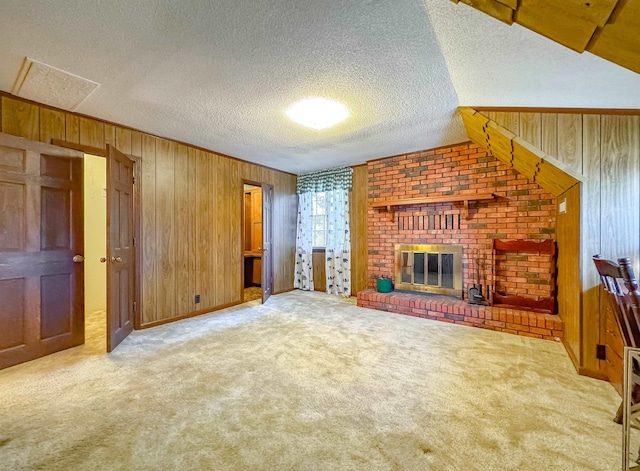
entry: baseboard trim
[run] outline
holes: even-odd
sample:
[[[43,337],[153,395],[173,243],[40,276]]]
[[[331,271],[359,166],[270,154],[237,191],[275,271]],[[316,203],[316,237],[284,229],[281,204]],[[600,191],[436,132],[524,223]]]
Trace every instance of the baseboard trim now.
[[[574,367],[578,373],[578,374],[582,374],[580,372],[580,364],[571,347],[563,336],[561,340],[564,347]]]
[[[278,291],[274,291],[273,295],[284,294],[282,293],[290,292],[296,290],[296,288],[289,288],[287,289]]]
[[[598,371],[596,371],[581,367],[578,371],[579,374],[585,376],[600,380],[607,381],[608,383],[608,376]]]
[[[213,312],[235,306],[244,303],[244,301],[237,301],[230,303],[226,304],[215,307],[198,310],[185,315],[170,318],[146,323],[140,325],[136,330],[143,330],[149,328],[155,327],[177,321]],[[293,291],[297,288],[290,288],[276,292],[272,293],[275,295]]]
[[[579,375],[585,376],[600,380],[607,381],[608,383],[608,378],[605,374],[598,371],[592,370],[588,368],[581,367],[579,363],[570,346],[564,338],[562,338],[562,343],[574,367]]]
[[[137,330],[143,330],[148,328],[155,327],[177,321],[213,312],[220,310],[238,305],[244,303],[241,301],[234,302],[222,305],[216,307],[208,308],[192,312],[188,314],[180,316],[147,323],[141,324]]]

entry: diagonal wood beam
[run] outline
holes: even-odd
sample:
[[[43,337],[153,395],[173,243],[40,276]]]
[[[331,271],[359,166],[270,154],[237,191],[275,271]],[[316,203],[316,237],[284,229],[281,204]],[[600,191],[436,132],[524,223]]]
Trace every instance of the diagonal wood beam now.
[[[637,28],[640,23],[640,0],[458,0],[450,1],[465,4],[510,25],[516,23],[580,53],[586,50],[598,56],[640,74],[640,35]]]
[[[576,184],[587,179],[582,175],[572,170],[557,159],[547,154],[471,107],[460,107],[459,111],[470,139],[475,143],[484,147],[495,157],[554,195],[558,196]]]

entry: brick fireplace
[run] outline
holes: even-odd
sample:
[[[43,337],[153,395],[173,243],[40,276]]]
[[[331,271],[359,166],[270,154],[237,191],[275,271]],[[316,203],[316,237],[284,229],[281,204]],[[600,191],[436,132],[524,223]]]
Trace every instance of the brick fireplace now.
[[[368,163],[369,208],[368,215],[368,289],[358,294],[358,305],[477,326],[541,338],[561,337],[562,321],[556,316],[485,306],[474,306],[465,314],[469,289],[475,284],[489,285],[495,285],[498,291],[529,297],[545,297],[551,294],[554,285],[549,278],[549,259],[535,254],[501,255],[496,271],[492,270],[492,239],[554,239],[555,233],[556,200],[551,194],[493,157],[476,144],[468,143],[459,145],[392,157]],[[395,244],[450,244],[462,247],[462,286],[463,300],[441,296],[395,292],[385,296],[374,291],[377,277],[384,275],[393,279],[396,275]],[[488,194],[496,195],[492,200],[408,204],[395,207],[392,215],[384,208],[372,208],[373,204],[391,200],[431,197]],[[441,316],[436,315],[434,299],[439,302]]]

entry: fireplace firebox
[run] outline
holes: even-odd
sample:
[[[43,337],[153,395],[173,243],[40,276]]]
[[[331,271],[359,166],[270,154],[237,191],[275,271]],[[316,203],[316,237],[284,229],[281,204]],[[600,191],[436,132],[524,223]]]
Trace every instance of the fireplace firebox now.
[[[463,298],[462,279],[462,246],[450,244],[395,244],[395,288],[401,290],[408,290],[459,297]]]

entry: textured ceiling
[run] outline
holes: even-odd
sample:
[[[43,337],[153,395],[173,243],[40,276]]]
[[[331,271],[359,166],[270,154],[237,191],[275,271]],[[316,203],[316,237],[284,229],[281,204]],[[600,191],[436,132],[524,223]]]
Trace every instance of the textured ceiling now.
[[[463,4],[455,4],[448,0],[424,0],[451,77],[461,105],[470,106],[574,107],[579,108],[640,108],[640,75],[587,52],[580,54],[516,24],[509,26],[481,12]]]
[[[608,107],[640,107],[640,76],[589,54],[579,55],[518,26],[508,27],[471,8],[444,0],[193,0],[182,2],[171,0],[1,0],[0,5],[0,90],[11,91],[25,56],[102,84],[76,111],[295,173],[364,162],[368,159],[459,142],[468,139],[456,110],[458,105]],[[288,121],[284,110],[291,104],[308,96],[326,96],[346,103],[352,117],[328,131],[313,131]]]

